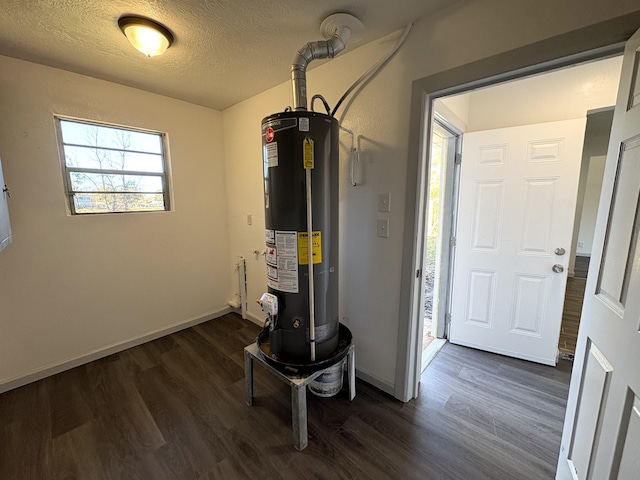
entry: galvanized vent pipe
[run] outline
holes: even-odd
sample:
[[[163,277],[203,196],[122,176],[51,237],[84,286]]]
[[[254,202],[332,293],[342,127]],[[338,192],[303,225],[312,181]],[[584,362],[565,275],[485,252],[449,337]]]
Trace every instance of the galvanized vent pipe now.
[[[296,53],[291,66],[293,98],[293,110],[298,111],[307,111],[306,75],[306,70],[309,63],[315,59],[333,58],[345,49],[346,43],[354,31],[362,30],[364,26],[356,17],[345,13],[338,13],[326,18],[321,25],[321,31],[328,40],[309,42]]]

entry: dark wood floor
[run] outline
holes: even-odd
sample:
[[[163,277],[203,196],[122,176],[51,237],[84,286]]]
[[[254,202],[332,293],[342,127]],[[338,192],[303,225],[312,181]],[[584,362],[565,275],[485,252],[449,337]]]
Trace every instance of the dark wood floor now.
[[[569,277],[567,281],[562,315],[561,330],[558,347],[561,355],[568,355],[570,359],[575,353],[582,309],[585,293],[587,278]]]
[[[574,270],[574,276],[580,278],[587,278],[588,271],[590,263],[590,256],[583,256],[577,255],[575,259]]]
[[[255,406],[249,407],[244,404],[242,347],[255,339],[258,328],[232,314],[0,395],[0,480],[91,479],[281,479],[506,479],[551,479],[555,468],[569,380],[569,362],[555,369],[447,344],[423,375],[420,399],[404,404],[360,381],[355,401],[349,402],[344,391],[333,400],[309,396],[309,448],[297,453],[291,445],[289,390],[257,365],[255,369]]]
[[[582,256],[575,256],[574,277],[568,277],[564,301],[562,317],[561,330],[558,347],[561,357],[572,359],[575,354],[577,339],[585,292],[587,277],[590,261],[590,257]]]

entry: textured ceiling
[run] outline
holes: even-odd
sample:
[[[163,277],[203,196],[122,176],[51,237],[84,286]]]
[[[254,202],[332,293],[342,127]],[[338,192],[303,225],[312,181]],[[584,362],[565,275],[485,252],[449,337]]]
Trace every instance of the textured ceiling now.
[[[290,63],[296,51],[306,42],[321,39],[319,25],[325,17],[338,11],[355,14],[365,25],[366,29],[346,46],[349,50],[387,34],[438,9],[456,2],[451,0],[400,0],[392,3],[387,0],[146,0],[0,0],[0,54],[44,64],[143,89],[221,110],[288,79]],[[164,24],[175,34],[175,44],[161,57],[147,58],[132,48],[117,26],[117,19],[124,14],[136,14],[152,18]]]

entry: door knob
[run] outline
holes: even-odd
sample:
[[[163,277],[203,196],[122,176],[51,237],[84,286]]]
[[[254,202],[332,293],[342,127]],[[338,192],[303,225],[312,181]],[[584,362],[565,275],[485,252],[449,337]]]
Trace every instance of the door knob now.
[[[553,272],[557,273],[561,273],[564,271],[564,267],[560,264],[554,264],[552,268]]]
[[[566,251],[564,248],[560,247],[559,247],[555,249],[555,254],[559,256],[565,255]]]

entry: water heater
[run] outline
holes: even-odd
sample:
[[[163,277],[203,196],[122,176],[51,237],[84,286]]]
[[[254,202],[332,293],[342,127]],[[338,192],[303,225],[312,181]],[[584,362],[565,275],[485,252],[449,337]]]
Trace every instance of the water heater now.
[[[337,120],[329,115],[304,110],[276,113],[262,120],[262,146],[263,150],[266,260],[268,292],[277,298],[277,314],[270,316],[271,324],[269,334],[271,353],[284,362],[306,363],[310,361],[311,343],[315,340],[315,361],[320,361],[331,356],[338,347],[339,318],[338,307],[338,178],[339,174],[338,145],[339,124]],[[312,255],[312,282],[309,282],[309,248]],[[310,315],[314,316],[314,327],[312,336]],[[308,295],[311,288],[314,296]]]

